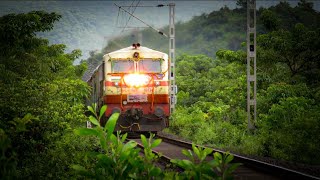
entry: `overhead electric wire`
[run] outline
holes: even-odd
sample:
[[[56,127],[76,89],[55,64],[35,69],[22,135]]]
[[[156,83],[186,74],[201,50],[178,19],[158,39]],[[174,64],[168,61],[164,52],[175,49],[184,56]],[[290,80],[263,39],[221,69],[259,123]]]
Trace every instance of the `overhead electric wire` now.
[[[131,4],[128,9],[129,11],[130,9],[133,5],[135,1],[136,0],[133,0]]]
[[[135,6],[138,7],[162,7],[167,6],[169,5],[158,4],[160,5],[152,6]],[[120,6],[123,7],[131,7],[129,6]]]
[[[123,29],[122,28],[122,33],[126,27],[127,27],[128,23],[130,20],[132,16],[129,16],[129,17]],[[134,13],[137,7],[140,2],[140,0],[139,0],[132,12],[132,15]],[[129,8],[133,5],[134,1],[133,1],[130,7],[127,9],[131,9]]]
[[[135,18],[147,26],[158,32],[160,34],[166,36],[164,37],[168,37],[166,34],[159,30],[155,28],[143,21],[139,18],[134,15],[126,10],[120,6],[118,6],[115,2],[114,4],[125,12],[129,14],[133,17]]]
[[[116,26],[118,26],[118,20],[120,12],[120,8],[119,7],[117,18],[116,22]]]
[[[119,26],[118,28],[147,28],[144,26],[125,26],[127,27],[123,26]]]

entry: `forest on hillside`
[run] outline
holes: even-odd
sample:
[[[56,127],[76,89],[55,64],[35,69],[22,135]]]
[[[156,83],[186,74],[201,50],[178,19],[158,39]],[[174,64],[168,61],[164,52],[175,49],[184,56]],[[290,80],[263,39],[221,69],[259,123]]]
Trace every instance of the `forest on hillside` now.
[[[319,164],[320,157],[317,151],[320,147],[320,82],[320,23],[320,14],[312,8],[312,4],[302,0],[297,7],[290,7],[288,3],[282,2],[275,6],[267,9],[261,9],[257,12],[258,16],[257,57],[257,90],[258,118],[254,124],[255,128],[253,131],[247,130],[246,103],[246,55],[245,46],[240,46],[241,39],[237,39],[240,47],[235,49],[231,45],[216,51],[216,59],[207,53],[205,47],[201,55],[187,54],[180,55],[177,59],[177,84],[179,88],[178,97],[178,106],[172,118],[171,125],[167,131],[201,144],[210,144],[217,147],[237,152],[309,164]],[[239,9],[225,15],[225,21],[233,22],[229,19],[244,17],[243,9]],[[195,22],[206,24],[198,19],[205,18],[210,22],[210,17],[214,14],[220,18],[219,13],[223,14],[227,11],[223,9],[206,16],[195,17]],[[211,34],[199,34],[208,38]],[[223,26],[237,27],[228,23]],[[193,38],[199,38],[194,34]]]
[[[195,17],[190,21],[176,24],[177,38],[177,55],[176,64],[178,92],[178,105],[170,120],[170,126],[166,131],[193,141],[197,144],[205,144],[235,152],[279,159],[312,165],[319,165],[320,161],[320,103],[320,14],[312,8],[314,4],[301,0],[295,8],[284,2],[269,8],[261,8],[257,11],[258,19],[257,55],[258,63],[258,118],[254,125],[254,130],[247,130],[246,105],[246,72],[245,29],[246,5],[239,1],[240,8],[232,10],[225,8]],[[106,128],[99,127],[94,130],[81,130],[87,120],[84,99],[91,89],[81,79],[88,65],[92,67],[101,61],[102,54],[118,49],[116,42],[123,44],[131,44],[134,37],[128,36],[115,39],[108,44],[100,54],[92,52],[90,58],[76,66],[72,63],[82,54],[78,49],[65,54],[66,44],[50,44],[48,40],[37,36],[37,32],[44,32],[52,30],[54,23],[60,19],[62,15],[40,11],[33,11],[26,13],[5,15],[0,18],[0,151],[0,179],[51,179],[116,177],[138,179],[147,174],[150,177],[176,177],[174,173],[163,173],[153,166],[152,155],[144,159],[139,157],[132,142],[122,146],[124,137],[120,138],[112,134],[112,124],[117,115],[112,118]],[[166,52],[167,41],[150,30],[142,31],[145,46]],[[98,121],[101,115],[96,114],[89,119],[94,122]],[[159,139],[147,145],[153,147],[160,143]],[[120,152],[128,161],[117,159]],[[111,149],[105,147],[106,141],[111,144]],[[97,138],[83,135],[95,134]],[[126,169],[123,174],[122,168]]]
[[[105,46],[108,40],[113,37],[125,34],[130,34],[132,28],[124,29],[128,16],[122,12],[117,12],[120,10],[113,4],[124,5],[137,4],[150,6],[169,2],[165,1],[137,1],[133,2],[129,1],[47,1],[0,1],[0,16],[11,13],[24,13],[36,10],[59,13],[62,17],[58,21],[54,22],[54,26],[51,31],[41,32],[37,32],[38,36],[48,39],[51,44],[67,44],[66,51],[70,52],[74,49],[81,49],[82,55],[80,59],[76,60],[75,65],[82,59],[88,59],[90,51],[98,51]],[[231,8],[236,2],[228,1],[218,1],[214,2],[210,1],[200,1],[200,3],[189,1],[176,1],[176,21],[185,21],[190,19],[193,15],[200,14],[200,12],[209,12],[222,6],[222,4],[226,4]],[[134,12],[138,17],[144,19],[153,26],[158,28],[168,24],[168,8],[166,7],[160,8],[154,7],[152,8],[139,8]],[[142,23],[132,18],[127,26],[144,26]],[[125,9],[130,10],[130,8]]]

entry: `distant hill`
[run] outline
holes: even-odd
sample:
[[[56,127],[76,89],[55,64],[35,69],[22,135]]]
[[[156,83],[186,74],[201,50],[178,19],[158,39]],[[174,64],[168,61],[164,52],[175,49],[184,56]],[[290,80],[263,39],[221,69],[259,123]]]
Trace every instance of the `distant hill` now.
[[[51,44],[67,44],[67,53],[74,49],[80,49],[83,53],[82,59],[95,59],[94,52],[103,49],[103,53],[116,49],[126,47],[136,40],[137,36],[132,36],[131,29],[127,29],[117,28],[117,22],[118,8],[113,4],[126,5],[130,5],[133,1],[0,1],[0,16],[10,13],[22,13],[34,10],[44,10],[50,12],[56,12],[63,16],[55,25],[52,31],[37,34],[40,36],[49,39]],[[240,43],[245,39],[245,15],[235,10],[229,10],[225,8],[219,12],[219,9],[225,5],[231,9],[240,8],[236,4],[236,0],[232,1],[218,1],[214,0],[198,1],[174,1],[176,4],[176,36],[177,54],[185,52],[197,54],[205,53],[213,57],[217,49],[223,48],[236,49],[240,47]],[[167,27],[163,27],[168,24],[168,8],[160,9],[156,8],[138,8],[134,14],[156,27],[161,28],[167,33]],[[166,52],[168,48],[168,40],[162,37],[148,28],[142,32],[142,45],[161,50]],[[257,7],[267,7],[278,4],[280,1],[258,0]],[[140,5],[156,5],[161,3],[166,4],[172,1],[163,0],[157,1],[140,1]],[[128,17],[123,13],[119,13],[119,20],[125,21]],[[320,6],[320,1],[314,0],[315,7],[319,12]],[[139,25],[132,17],[128,26]],[[298,4],[299,0],[289,0],[290,6]],[[113,38],[120,35],[128,35],[127,38]],[[288,17],[282,18],[295,18],[288,13]],[[188,21],[194,16],[193,20]]]
[[[51,44],[67,44],[67,51],[70,51],[74,49],[80,49],[83,53],[82,59],[88,59],[90,51],[99,51],[106,45],[108,40],[118,35],[123,35],[128,34],[131,29],[118,28],[124,25],[128,18],[128,15],[122,12],[118,12],[118,8],[113,4],[116,3],[121,6],[126,5],[131,5],[133,1],[111,1],[106,1],[0,1],[0,16],[10,13],[25,13],[34,10],[43,10],[49,12],[56,12],[63,16],[59,21],[55,23],[53,30],[49,32],[39,33],[37,34],[42,37],[48,38]],[[209,12],[218,9],[226,4],[231,8],[235,8],[236,3],[232,1],[221,2],[217,1],[201,1],[197,2],[189,1],[176,1],[176,22],[190,20],[194,15],[198,15],[202,12]],[[160,28],[168,24],[168,7],[159,8],[155,7],[153,8],[139,8],[133,13],[153,26]],[[139,1],[139,5],[149,5],[166,4],[171,1]],[[127,26],[142,26],[142,24],[132,18]],[[129,10],[132,11],[133,7]],[[137,0],[134,5],[138,2]]]
[[[176,23],[175,27],[176,37],[176,51],[177,55],[185,53],[192,54],[205,54],[209,56],[214,57],[217,50],[222,49],[229,49],[236,50],[241,48],[241,42],[245,41],[246,33],[246,14],[244,10],[238,9],[231,10],[227,7],[224,7],[219,10],[208,13],[204,13],[198,16],[193,17],[190,21]],[[125,36],[118,37],[110,40],[107,45],[102,51],[101,53],[91,53],[88,63],[94,68],[102,59],[102,55],[117,49],[129,46],[134,42],[138,42],[147,47],[168,53],[169,43],[169,39],[166,37],[159,34],[155,31],[149,28],[141,31],[137,31]],[[161,29],[165,34],[168,34],[168,26]],[[138,36],[142,37],[142,41],[141,43]]]
[[[245,47],[241,47],[241,43],[246,41],[246,10],[241,8],[231,9],[224,7],[219,10],[193,17],[190,21],[176,23],[176,50],[177,56],[184,53],[193,54],[204,54],[211,57],[215,57],[215,53],[220,49],[238,50]],[[93,51],[88,59],[89,68],[83,79],[87,79],[93,69],[101,62],[103,54],[113,51],[117,49],[129,46],[135,42],[139,42],[139,33],[141,33],[142,41],[142,45],[154,49],[168,53],[169,39],[150,29],[146,29],[135,33],[111,39],[101,53],[94,53]],[[302,3],[298,2],[294,8],[287,2],[282,2],[268,8],[279,20],[278,25],[286,29],[291,27],[300,22],[309,27],[320,27],[320,19],[315,18],[319,12],[317,11],[305,11],[306,6],[313,6],[313,3]],[[260,8],[257,12],[257,29],[258,35],[269,31],[262,25],[261,14],[266,8]],[[168,25],[161,30],[167,34],[168,34]]]
[[[217,11],[214,11],[208,14],[204,12],[202,15],[193,17],[190,21],[176,23],[175,27],[176,37],[176,53],[177,55],[185,53],[192,54],[205,54],[209,56],[214,57],[217,50],[222,49],[230,49],[235,50],[240,49],[241,42],[245,41],[246,33],[246,14],[244,10],[238,9],[231,10],[227,7],[224,7]],[[149,28],[141,31],[137,31],[125,36],[118,37],[110,40],[105,48],[99,53],[91,52],[91,56],[88,59],[89,68],[84,76],[84,80],[87,80],[91,73],[101,61],[104,54],[125,47],[129,46],[133,43],[138,42],[147,47],[164,52],[168,53],[169,43],[169,38],[166,37],[159,34],[155,31]],[[165,34],[168,34],[168,26],[161,29]],[[141,43],[139,39],[139,36],[143,38]]]

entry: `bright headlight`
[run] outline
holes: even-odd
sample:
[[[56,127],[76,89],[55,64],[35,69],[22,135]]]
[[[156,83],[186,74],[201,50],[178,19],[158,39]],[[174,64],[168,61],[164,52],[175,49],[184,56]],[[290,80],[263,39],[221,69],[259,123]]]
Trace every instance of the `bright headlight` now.
[[[148,85],[151,79],[151,77],[147,75],[143,74],[127,74],[129,75],[125,75],[123,79],[124,79],[124,83],[128,86],[133,87],[139,87]]]

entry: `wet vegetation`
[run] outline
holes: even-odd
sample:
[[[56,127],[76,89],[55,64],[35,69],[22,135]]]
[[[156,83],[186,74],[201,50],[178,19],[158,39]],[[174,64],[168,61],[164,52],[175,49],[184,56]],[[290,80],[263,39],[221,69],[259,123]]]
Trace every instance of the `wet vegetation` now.
[[[177,59],[177,83],[179,88],[178,99],[178,107],[172,118],[171,125],[168,131],[192,140],[196,143],[209,144],[213,146],[247,154],[255,155],[311,164],[320,164],[320,155],[316,152],[319,148],[320,106],[320,86],[319,81],[320,75],[319,52],[320,42],[318,38],[320,34],[319,13],[314,11],[311,4],[301,0],[297,7],[291,7],[286,3],[281,3],[274,7],[259,10],[257,48],[257,63],[258,93],[257,97],[258,109],[258,118],[254,123],[255,129],[251,131],[247,130],[246,105],[246,52],[243,46],[237,50],[221,49],[216,52],[216,58],[200,55],[192,55],[188,54],[180,55]],[[241,9],[232,12],[241,13]],[[227,17],[232,18],[232,14]]]
[[[246,64],[245,38],[246,12],[243,7],[231,10],[226,7],[208,14],[202,14],[185,23],[176,23],[177,40],[176,78],[179,89],[177,109],[171,118],[170,128],[165,131],[176,134],[191,140],[197,144],[207,144],[237,152],[311,164],[319,164],[320,158],[318,151],[320,147],[320,63],[319,58],[320,50],[320,14],[313,9],[312,4],[302,0],[296,7],[291,7],[288,3],[282,2],[275,6],[267,9],[261,8],[257,11],[258,19],[257,59],[258,97],[258,118],[254,130],[247,130],[246,109]],[[0,179],[40,178],[55,179],[89,177],[113,177],[142,178],[141,174],[151,177],[167,177],[182,176],[198,178],[213,178],[196,172],[207,171],[207,166],[193,164],[191,159],[185,167],[185,174],[166,173],[158,170],[152,163],[154,158],[147,150],[145,158],[139,157],[132,142],[122,145],[123,137],[112,135],[112,124],[104,128],[98,126],[92,130],[74,130],[85,126],[86,119],[83,101],[90,88],[80,79],[88,65],[92,66],[101,61],[102,54],[119,48],[115,41],[125,47],[133,41],[132,36],[118,38],[111,41],[101,54],[92,52],[89,60],[74,67],[73,63],[81,53],[78,49],[68,53],[64,52],[66,46],[62,44],[49,45],[48,40],[37,37],[35,33],[51,30],[55,21],[62,17],[55,13],[48,13],[41,11],[35,11],[23,14],[11,14],[0,17],[0,148],[1,152],[0,163]],[[144,45],[158,50],[167,51],[167,40],[150,30],[142,30]],[[124,157],[131,155],[129,161],[123,161],[116,152],[124,148]],[[208,150],[194,150],[193,154],[201,159],[200,153],[208,154]],[[159,141],[150,139],[147,145],[151,148],[157,145]],[[215,155],[217,159],[229,161],[228,156]],[[141,169],[134,170],[134,163],[142,164]],[[218,163],[212,162],[210,167],[219,167]],[[113,157],[118,157],[115,162],[108,161]],[[119,168],[132,168],[123,172]],[[108,141],[111,149],[104,147]],[[175,164],[184,163],[176,159]],[[96,122],[100,118],[96,115]]]

